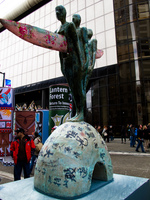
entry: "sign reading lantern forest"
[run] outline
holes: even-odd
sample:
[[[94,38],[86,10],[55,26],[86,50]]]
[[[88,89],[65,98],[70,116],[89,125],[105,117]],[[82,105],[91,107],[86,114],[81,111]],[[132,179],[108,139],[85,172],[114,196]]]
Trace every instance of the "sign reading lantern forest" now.
[[[69,119],[70,119],[72,104],[72,100],[70,90],[68,84],[57,84],[55,85],[51,85],[49,88],[49,111],[50,115],[49,119],[50,131],[53,126],[58,126],[65,122]]]

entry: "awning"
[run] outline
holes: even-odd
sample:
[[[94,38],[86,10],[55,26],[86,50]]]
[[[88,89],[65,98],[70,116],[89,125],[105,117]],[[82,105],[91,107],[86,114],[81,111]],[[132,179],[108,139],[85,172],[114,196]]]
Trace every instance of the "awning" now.
[[[16,4],[14,0],[14,7],[12,7],[12,8],[8,6],[10,1],[11,2],[13,1],[11,0],[5,0],[0,2],[0,18],[2,18],[6,19],[19,21],[20,20],[24,17],[36,10],[47,3],[51,1],[52,0],[18,0],[18,4],[17,2]],[[0,23],[0,31],[4,30],[3,26]],[[4,11],[4,12],[1,11],[5,10]]]

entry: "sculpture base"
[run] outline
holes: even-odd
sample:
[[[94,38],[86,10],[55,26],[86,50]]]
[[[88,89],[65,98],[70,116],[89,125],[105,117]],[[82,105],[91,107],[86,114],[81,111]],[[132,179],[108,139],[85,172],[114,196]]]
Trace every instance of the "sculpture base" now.
[[[149,179],[122,175],[114,174],[113,177],[114,177],[113,181],[108,183],[108,184],[104,181],[92,181],[90,192],[84,196],[80,196],[80,200],[88,200],[90,199],[95,200],[99,199],[100,200],[115,200],[119,200],[123,199],[130,200],[136,199],[137,200],[142,200],[140,199],[149,200],[150,198],[150,183]],[[14,200],[19,200],[21,199],[26,200],[30,199],[35,200],[52,200],[57,199],[49,196],[48,196],[36,191],[34,188],[34,178],[30,178],[18,181],[0,185],[0,199],[5,200],[12,200],[12,196]]]
[[[48,138],[45,142],[39,154],[36,164],[34,174],[34,188],[44,194],[62,199],[72,199],[72,198],[87,194],[90,190],[92,177],[102,181],[112,181],[113,177],[113,168],[108,150],[106,145],[103,139],[94,127],[86,122],[82,121],[83,122],[68,122],[64,123],[57,128]]]

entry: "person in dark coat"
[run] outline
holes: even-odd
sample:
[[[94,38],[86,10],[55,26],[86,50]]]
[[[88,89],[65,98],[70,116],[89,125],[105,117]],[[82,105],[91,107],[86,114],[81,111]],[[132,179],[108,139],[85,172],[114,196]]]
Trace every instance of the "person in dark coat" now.
[[[144,136],[142,126],[143,125],[140,125],[137,133],[138,143],[136,149],[137,152],[139,152],[138,148],[139,149],[141,147],[142,152],[145,153],[143,145],[144,139],[143,140]]]
[[[132,126],[130,132],[130,147],[134,147],[134,143],[135,133],[135,128],[136,127]]]
[[[124,125],[123,125],[121,129],[121,143],[123,143],[123,139],[125,144],[126,142],[126,129]]]
[[[11,143],[10,151],[14,161],[14,181],[22,179],[21,178],[21,174],[23,168],[24,174],[24,178],[29,178],[30,176],[30,163],[31,155],[33,155],[35,148],[34,141],[27,135],[25,133],[24,129],[20,128],[17,128],[15,131],[17,135],[16,135],[15,139]]]
[[[146,125],[144,125],[143,128],[143,132],[144,144],[144,148],[146,152],[148,150],[149,142],[149,130],[148,130]]]

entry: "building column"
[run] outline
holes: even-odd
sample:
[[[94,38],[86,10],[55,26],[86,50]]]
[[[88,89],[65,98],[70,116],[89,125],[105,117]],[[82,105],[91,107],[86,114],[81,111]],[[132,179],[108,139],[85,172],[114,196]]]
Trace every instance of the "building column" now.
[[[46,92],[43,88],[42,93],[42,108],[45,109],[46,109]]]

